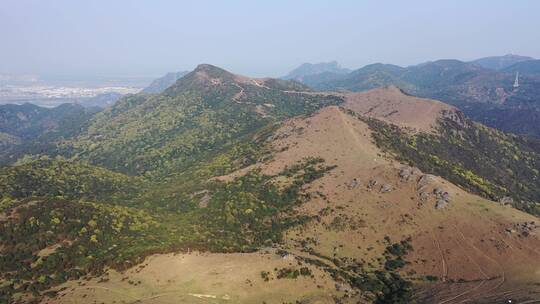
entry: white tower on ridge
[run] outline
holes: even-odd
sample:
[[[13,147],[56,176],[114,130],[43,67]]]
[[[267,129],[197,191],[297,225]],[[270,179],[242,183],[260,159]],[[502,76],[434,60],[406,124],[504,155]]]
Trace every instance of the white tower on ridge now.
[[[516,72],[516,76],[515,81],[513,86],[514,88],[518,88],[519,86],[519,72]]]

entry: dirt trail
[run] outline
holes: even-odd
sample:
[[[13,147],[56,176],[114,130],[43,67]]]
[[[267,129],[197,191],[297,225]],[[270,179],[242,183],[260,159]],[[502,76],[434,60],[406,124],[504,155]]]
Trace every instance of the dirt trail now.
[[[340,119],[342,123],[341,124],[354,140],[355,144],[358,148],[358,149],[362,150],[364,146],[361,139],[360,139],[358,134],[354,129],[346,118],[344,113],[340,110],[338,110],[339,116]]]
[[[489,277],[484,271],[480,265],[468,254],[466,249],[464,248],[463,248],[462,244],[456,241],[455,243],[460,247],[470,261],[476,266],[480,273],[484,276],[484,280],[481,281],[478,285],[471,289],[465,291],[448,299],[441,301],[440,304],[446,303],[467,295],[482,287],[489,279]],[[467,301],[471,299],[466,299],[463,301]]]
[[[432,238],[437,248],[441,258],[442,271],[442,275],[441,276],[442,282],[446,282],[446,279],[448,275],[448,271],[445,257],[440,245],[439,239],[436,237],[434,233],[430,231]]]
[[[244,88],[239,85],[235,83],[234,82],[234,86],[235,86],[240,89],[240,91],[234,95],[232,99],[236,102],[241,104],[240,99],[244,94]]]
[[[467,250],[460,245],[462,247],[463,251],[480,270],[485,279],[481,281],[481,283],[473,288],[465,291],[457,295],[451,297],[438,303],[442,304],[450,302],[465,296],[470,296],[463,299],[459,302],[466,302],[473,301],[486,295],[499,288],[504,284],[505,280],[505,275],[504,268],[494,259],[479,249],[473,244],[468,241],[462,231],[458,227],[454,225],[455,230],[463,241],[465,245],[474,250],[480,255],[493,262],[500,270],[499,276],[501,280],[495,286],[482,290],[481,287],[485,285],[486,282],[490,281],[490,277],[484,272],[478,263],[467,254]],[[474,292],[479,290],[475,295]]]

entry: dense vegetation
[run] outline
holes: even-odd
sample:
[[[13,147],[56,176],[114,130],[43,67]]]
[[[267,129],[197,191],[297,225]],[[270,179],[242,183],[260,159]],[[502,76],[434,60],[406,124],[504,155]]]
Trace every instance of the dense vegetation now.
[[[378,120],[361,117],[374,131],[373,136],[378,146],[384,150],[392,153],[400,160],[411,164],[426,172],[442,176],[468,190],[493,200],[498,200],[507,196],[513,198],[515,207],[535,215],[540,215],[540,141],[501,132],[470,121],[462,125],[448,119],[443,119],[439,122],[437,135],[425,133],[410,134],[393,125],[388,124]]]
[[[160,95],[135,95],[119,101],[115,106],[97,114],[91,123],[86,134],[63,146],[66,153],[87,160],[94,164],[130,174],[140,174],[158,171],[175,171],[184,169],[194,160],[204,158],[237,139],[276,120],[313,111],[326,105],[339,103],[342,99],[327,96],[284,92],[281,88],[297,89],[299,85],[294,83],[286,85],[279,81],[270,85],[280,87],[279,89],[251,83],[244,80],[238,80],[237,76],[215,67],[204,65],[182,78]]]
[[[38,296],[39,292],[70,279],[76,279],[87,273],[100,274],[106,265],[130,265],[130,259],[136,258],[137,251],[129,250],[133,246],[137,247],[142,237],[151,243],[150,229],[157,226],[157,222],[147,213],[118,206],[80,201],[68,201],[57,198],[30,198],[10,203],[10,207],[3,210],[11,216],[4,221],[0,221],[0,302],[8,301],[15,292],[31,293]]]
[[[90,118],[96,113],[96,109],[87,109],[80,105],[72,104],[64,104],[51,109],[40,107],[29,103],[21,105],[0,105],[0,166],[13,163],[19,158],[27,154],[56,154],[56,147],[55,142],[65,139],[73,137],[84,131]]]
[[[70,199],[84,199],[99,200],[103,198],[116,201],[132,196],[138,191],[140,182],[137,178],[130,177],[101,168],[59,158],[54,159],[44,156],[34,160],[22,160],[17,164],[0,170],[0,199],[20,199],[34,196],[35,197],[49,196]]]
[[[78,278],[87,274],[100,274],[106,266],[117,268],[130,267],[150,253],[195,249],[223,252],[248,252],[280,242],[283,231],[292,225],[310,220],[295,214],[290,207],[303,201],[302,186],[324,175],[331,167],[325,167],[323,159],[307,159],[275,176],[266,176],[256,170],[228,182],[197,180],[205,185],[206,190],[211,196],[206,206],[200,205],[200,195],[178,195],[174,204],[158,207],[148,204],[139,204],[140,198],[133,196],[118,197],[125,191],[132,192],[121,187],[129,177],[101,169],[65,162],[54,161],[46,159],[2,170],[2,187],[30,174],[29,168],[37,168],[30,182],[17,184],[17,189],[8,188],[11,195],[2,197],[1,206],[6,218],[0,219],[0,284],[0,298],[9,299],[16,292],[30,292],[37,296],[40,292],[69,279]],[[83,173],[87,178],[81,180],[80,188],[72,187],[74,172]],[[51,188],[43,187],[40,181],[50,180],[51,176],[59,176]],[[218,161],[209,163],[217,173],[228,168],[216,168]],[[274,183],[276,178],[289,180],[287,185]],[[109,203],[128,199],[124,206]],[[86,191],[101,200],[90,201]],[[147,181],[139,187],[151,187],[152,182]],[[186,192],[192,185],[181,185]],[[113,189],[118,181],[122,181],[117,189]],[[195,177],[195,172],[189,172],[190,177]]]
[[[400,275],[399,271],[406,266],[405,258],[408,253],[413,250],[411,243],[412,239],[408,238],[397,243],[392,243],[389,237],[385,237],[385,241],[388,245],[381,260],[383,263],[384,267],[380,269],[369,269],[372,267],[365,267],[364,263],[354,258],[330,258],[315,252],[310,248],[307,252],[318,258],[297,257],[300,261],[314,265],[329,273],[337,282],[346,282],[353,288],[358,291],[363,291],[362,296],[368,301],[379,304],[411,303],[413,299],[412,282]]]

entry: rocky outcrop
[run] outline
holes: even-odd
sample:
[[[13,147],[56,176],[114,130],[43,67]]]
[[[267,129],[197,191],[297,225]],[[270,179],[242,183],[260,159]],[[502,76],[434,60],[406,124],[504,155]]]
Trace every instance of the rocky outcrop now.
[[[450,196],[448,192],[443,189],[439,187],[438,187],[433,190],[433,194],[436,196],[437,200],[435,206],[436,209],[443,209],[447,207],[449,203],[450,199]]]
[[[426,187],[433,182],[433,177],[429,175],[425,174],[419,178],[419,179],[417,183],[417,190],[420,191],[425,190]]]
[[[521,237],[528,237],[528,236],[536,234],[539,227],[534,221],[529,221],[531,222],[527,222],[517,223],[512,226],[505,229],[507,233],[514,234],[516,234]]]
[[[444,120],[447,120],[452,122],[463,128],[468,126],[468,122],[466,117],[463,113],[463,112],[456,110],[441,110],[441,115]]]

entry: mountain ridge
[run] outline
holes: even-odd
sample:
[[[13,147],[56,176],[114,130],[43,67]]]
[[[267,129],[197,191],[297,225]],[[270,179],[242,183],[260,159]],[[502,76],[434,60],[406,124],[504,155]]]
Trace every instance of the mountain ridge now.
[[[161,77],[154,80],[146,87],[142,90],[142,92],[147,93],[160,93],[172,85],[179,79],[184,76],[189,72],[185,71],[181,71],[179,72],[170,72],[166,74]]]
[[[290,302],[394,303],[502,300],[509,291],[516,300],[528,301],[540,293],[536,285],[540,260],[539,191],[540,142],[490,129],[467,119],[457,108],[435,100],[413,96],[395,85],[364,92],[316,92],[294,81],[241,77],[213,65],[202,64],[160,94],[136,94],[122,98],[118,103],[92,116],[84,130],[76,136],[56,142],[57,151],[32,153],[18,160],[13,166],[0,168],[0,210],[0,300],[19,302],[49,302],[140,301],[159,295],[161,300],[188,303],[207,297],[220,302],[250,303],[276,300]],[[492,294],[495,288],[504,295]]]
[[[523,56],[512,54],[508,54],[501,56],[493,56],[480,58],[470,62],[479,66],[495,70],[503,70],[508,67],[517,63],[524,61],[533,60],[534,58],[527,56]]]

